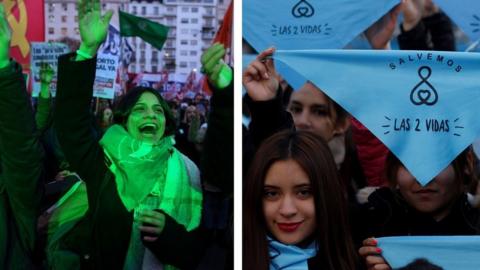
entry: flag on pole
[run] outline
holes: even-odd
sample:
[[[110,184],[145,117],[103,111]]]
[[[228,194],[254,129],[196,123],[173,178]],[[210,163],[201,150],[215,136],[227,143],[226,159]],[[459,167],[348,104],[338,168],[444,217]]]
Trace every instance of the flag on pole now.
[[[169,29],[167,26],[151,21],[147,19],[135,16],[119,10],[120,26],[120,32],[121,36],[135,36],[139,37],[153,46],[159,50],[161,50],[167,38],[168,33]]]
[[[232,25],[233,27],[233,0],[229,5],[225,14],[223,18],[222,24],[217,32],[213,41],[213,43],[220,43],[224,45],[226,52],[224,59],[227,64],[232,65],[233,59],[232,49],[233,45],[232,42],[233,30]],[[204,91],[210,95],[211,95],[212,91],[208,83],[208,79],[205,77],[201,79],[201,84]]]
[[[224,16],[222,24],[217,32],[213,42],[216,43],[222,43],[227,50],[227,54],[231,54],[233,29],[232,30],[233,14],[233,0],[232,0]],[[231,55],[227,55],[227,59],[228,58],[226,62],[230,64],[231,62]]]
[[[11,45],[11,55],[16,61],[22,65],[24,69],[28,69],[30,64],[30,57],[31,49],[30,42],[43,42],[45,37],[44,28],[44,1],[40,0],[26,0],[22,1],[2,1],[5,9],[7,20],[12,30]]]

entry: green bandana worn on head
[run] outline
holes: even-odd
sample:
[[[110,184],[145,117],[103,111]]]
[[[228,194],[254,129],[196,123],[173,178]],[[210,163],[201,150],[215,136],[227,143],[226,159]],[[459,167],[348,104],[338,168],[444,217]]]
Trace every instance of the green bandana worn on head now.
[[[160,198],[158,208],[162,210],[185,227],[189,231],[198,227],[201,217],[202,193],[191,185],[188,173],[181,155],[173,146],[173,137],[165,137],[156,145],[149,144],[131,137],[129,133],[122,127],[118,125],[113,125],[107,131],[100,141],[105,153],[112,163],[109,168],[114,175],[119,196],[127,210],[131,211],[139,206],[142,201],[154,190]]]

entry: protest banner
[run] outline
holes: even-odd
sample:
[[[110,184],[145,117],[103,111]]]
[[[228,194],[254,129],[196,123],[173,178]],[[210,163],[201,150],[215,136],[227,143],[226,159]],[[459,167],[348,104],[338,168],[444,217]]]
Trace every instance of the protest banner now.
[[[282,1],[274,0],[243,0],[243,36],[257,51],[261,51],[273,45],[278,49],[333,49],[342,48],[400,2],[400,0],[365,0],[361,1],[353,0],[314,1],[310,0],[286,0]]]
[[[109,99],[113,99],[115,95],[115,90],[117,88],[117,75],[118,67],[120,62],[121,42],[119,31],[110,24],[107,38],[98,51],[97,56],[97,64],[96,75],[93,90],[94,88],[93,96],[96,97]]]
[[[480,66],[480,55],[473,53],[422,51],[321,50],[277,51],[273,58],[284,63],[321,89],[363,124],[393,152],[422,185],[427,184],[480,135],[480,123],[477,118],[480,101],[480,77],[478,73]],[[284,74],[287,79],[290,74]]]
[[[8,21],[12,31],[11,48],[11,57],[27,69],[29,68],[30,55],[31,49],[30,42],[40,42],[44,41],[44,0],[24,0],[20,1],[8,0],[3,0],[2,2],[4,6]]]
[[[30,64],[31,62],[32,82],[32,96],[37,97],[40,91],[40,75],[39,75],[41,64],[45,63],[51,66],[54,72],[54,73],[50,87],[50,92],[53,97],[55,97],[56,93],[57,76],[58,58],[60,55],[70,52],[69,48],[66,44],[58,43],[36,42],[31,42],[31,57]]]
[[[119,56],[103,53],[99,53],[97,59],[97,64],[96,75],[93,89],[94,91],[93,96],[103,98],[110,99],[114,99],[115,89],[115,82],[117,75],[117,69],[119,61]]]
[[[407,266],[411,267],[410,269],[418,269],[413,267],[415,265],[424,267],[419,269],[468,270],[478,270],[480,265],[480,236],[403,236],[399,237],[385,237],[377,238],[378,242],[378,247],[382,248],[382,255],[393,270],[400,270]]]
[[[161,73],[140,73],[135,77],[134,82],[137,86],[150,87],[156,89],[158,89],[163,78],[163,74]]]

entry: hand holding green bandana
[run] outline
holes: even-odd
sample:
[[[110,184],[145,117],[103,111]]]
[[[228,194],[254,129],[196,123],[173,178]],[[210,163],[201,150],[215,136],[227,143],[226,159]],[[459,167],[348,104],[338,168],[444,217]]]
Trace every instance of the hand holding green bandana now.
[[[6,67],[9,63],[9,52],[11,36],[11,31],[7,20],[6,15],[3,4],[0,4],[0,68],[2,68]]]
[[[225,49],[223,45],[219,43],[215,43],[215,44],[205,51],[201,58],[202,66],[202,73],[208,76],[208,81],[218,89],[222,89],[228,86],[231,82],[233,78],[233,73],[231,68],[227,64],[223,62],[223,58],[225,54]]]
[[[278,74],[275,69],[274,63],[271,57],[276,49],[272,47],[265,50],[258,55],[255,60],[251,62],[245,70],[243,74],[242,83],[251,99],[255,101],[264,101],[273,99],[277,94],[277,90],[279,86]]]
[[[99,47],[103,42],[107,35],[110,20],[113,14],[113,11],[109,10],[103,16],[101,15],[100,0],[78,0],[77,3],[78,7],[79,29],[82,42],[81,43],[80,48],[77,52],[77,61],[87,59],[93,57],[96,53]]]
[[[165,225],[165,214],[152,210],[145,209],[141,211],[138,219],[144,224],[140,226],[140,230],[144,233],[156,235],[154,236],[144,236],[143,239],[148,242],[152,242],[156,241],[163,230]]]

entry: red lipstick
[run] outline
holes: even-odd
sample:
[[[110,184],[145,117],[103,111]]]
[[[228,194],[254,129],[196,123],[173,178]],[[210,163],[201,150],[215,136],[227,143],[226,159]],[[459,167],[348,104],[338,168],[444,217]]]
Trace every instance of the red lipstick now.
[[[298,228],[302,223],[303,222],[299,222],[295,223],[277,223],[278,228],[282,231],[287,232],[293,232],[297,230]]]

